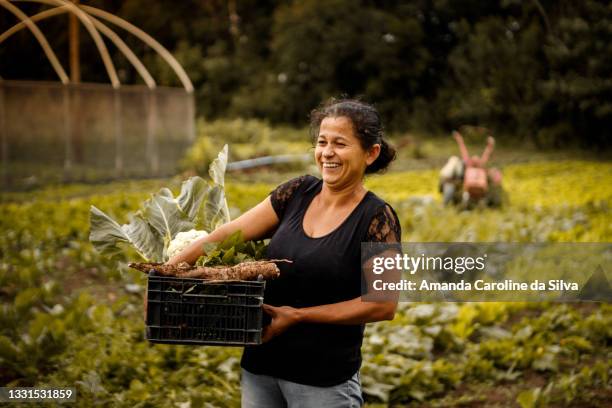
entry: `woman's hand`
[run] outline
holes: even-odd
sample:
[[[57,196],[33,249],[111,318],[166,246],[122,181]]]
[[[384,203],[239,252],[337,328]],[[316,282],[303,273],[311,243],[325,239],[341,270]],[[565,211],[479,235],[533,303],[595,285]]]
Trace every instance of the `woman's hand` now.
[[[242,231],[243,241],[255,240],[270,237],[278,225],[279,220],[268,196],[261,202],[231,222],[222,225],[208,235],[197,239],[165,263],[171,265],[177,265],[182,262],[186,262],[191,265],[195,263],[200,256],[204,255],[203,245],[207,243],[220,242],[238,230]]]
[[[263,304],[263,311],[272,317],[272,319],[269,325],[264,327],[263,331],[262,342],[266,342],[285,331],[290,327],[300,321],[299,309],[288,306],[277,307],[265,304]]]
[[[488,136],[487,140],[487,144],[493,146],[495,145],[495,140],[492,136]]]

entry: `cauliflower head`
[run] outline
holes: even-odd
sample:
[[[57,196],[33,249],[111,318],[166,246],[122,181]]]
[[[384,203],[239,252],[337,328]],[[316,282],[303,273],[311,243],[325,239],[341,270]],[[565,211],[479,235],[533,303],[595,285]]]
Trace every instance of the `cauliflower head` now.
[[[171,258],[182,251],[184,249],[192,242],[199,238],[207,236],[208,232],[201,230],[197,230],[193,229],[191,230],[178,233],[175,237],[170,243],[167,250],[167,255],[168,259]]]

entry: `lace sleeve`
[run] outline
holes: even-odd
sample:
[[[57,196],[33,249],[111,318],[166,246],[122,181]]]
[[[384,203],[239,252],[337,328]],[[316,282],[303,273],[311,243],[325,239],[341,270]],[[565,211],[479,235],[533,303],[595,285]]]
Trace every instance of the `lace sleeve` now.
[[[272,206],[276,213],[279,219],[282,219],[287,206],[287,205],[293,196],[295,192],[306,179],[307,176],[301,176],[288,181],[280,185],[273,190],[270,194],[271,202]]]
[[[401,241],[401,228],[399,220],[394,210],[388,205],[384,205],[378,210],[372,219],[366,236],[366,242],[387,242],[389,243]]]

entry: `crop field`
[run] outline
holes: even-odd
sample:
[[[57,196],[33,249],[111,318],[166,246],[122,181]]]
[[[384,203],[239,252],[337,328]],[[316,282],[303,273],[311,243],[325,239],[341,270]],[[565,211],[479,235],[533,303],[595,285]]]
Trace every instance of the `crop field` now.
[[[78,395],[76,406],[129,407],[237,407],[240,400],[239,373],[240,348],[152,345],[144,339],[143,302],[145,278],[127,267],[128,256],[116,264],[97,254],[88,240],[90,205],[95,205],[115,219],[125,221],[127,213],[137,209],[140,202],[164,185],[178,192],[179,178],[90,185],[47,186],[30,192],[3,193],[0,204],[0,383],[7,386],[76,386]],[[402,303],[394,321],[367,325],[363,348],[362,385],[368,407],[404,406],[455,407],[608,407],[612,405],[612,304],[598,303]],[[393,205],[400,217],[403,241],[540,242],[612,242],[612,163],[584,160],[542,161],[506,165],[502,170],[510,201],[501,209],[458,210],[442,207],[437,189],[437,170],[399,171],[367,179],[366,186]],[[231,213],[234,217],[262,200],[276,185],[270,182],[246,182],[243,177],[227,176],[226,191]]]

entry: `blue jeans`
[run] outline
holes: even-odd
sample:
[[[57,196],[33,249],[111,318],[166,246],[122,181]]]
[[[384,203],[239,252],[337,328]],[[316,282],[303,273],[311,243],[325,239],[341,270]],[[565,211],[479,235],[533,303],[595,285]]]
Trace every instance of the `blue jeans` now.
[[[359,371],[354,374],[352,378],[343,383],[329,387],[320,387],[300,384],[269,376],[253,374],[242,368],[241,373],[241,389],[242,393],[241,402],[242,408],[358,408],[363,405],[363,401],[361,389]]]

